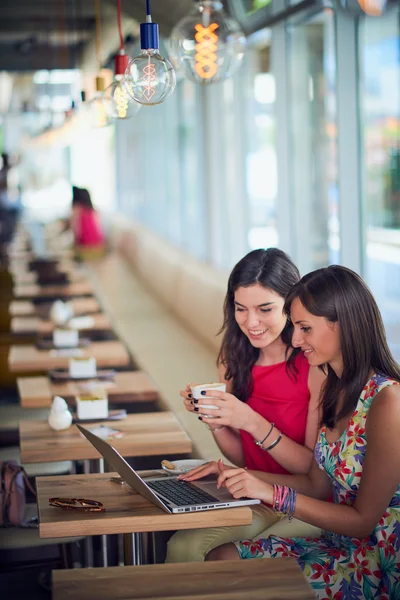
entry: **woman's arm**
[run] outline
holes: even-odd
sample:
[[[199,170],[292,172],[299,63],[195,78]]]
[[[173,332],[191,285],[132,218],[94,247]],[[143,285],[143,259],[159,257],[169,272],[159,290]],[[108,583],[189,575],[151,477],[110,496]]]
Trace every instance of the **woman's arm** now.
[[[319,410],[318,410],[321,387],[325,379],[325,375],[316,368],[311,368],[309,374],[310,400],[307,419],[305,446],[297,443],[284,434],[276,446],[269,451],[271,455],[279,464],[292,473],[309,473],[313,458],[313,451],[317,437],[319,418]],[[202,412],[221,414],[221,417],[212,419],[203,418],[203,421],[212,427],[216,426],[218,422],[232,427],[242,429],[250,433],[255,440],[262,440],[267,434],[271,427],[271,423],[253,410],[247,405],[239,401],[232,395],[227,396],[222,392],[214,392],[209,393],[221,399],[212,402],[220,407],[219,412],[208,409]],[[281,434],[275,427],[264,444],[264,449],[271,445]],[[197,405],[201,407],[201,400]],[[207,403],[206,399],[202,402]]]
[[[335,533],[352,537],[363,538],[370,535],[387,509],[400,482],[400,438],[398,434],[400,427],[400,386],[392,386],[383,389],[374,400],[367,419],[366,433],[368,445],[360,485],[354,505],[332,504],[303,495],[305,491],[297,496],[295,517],[310,524]],[[235,497],[258,497],[265,502],[272,504],[273,496],[273,487],[267,484],[259,491],[258,496],[248,496],[250,487],[256,485],[251,479],[258,480],[243,469],[222,470],[218,484],[224,484]],[[283,476],[275,478],[274,483],[289,485],[299,490],[297,477],[287,476],[287,480],[282,481]],[[316,464],[312,470],[318,469]]]
[[[325,471],[321,470],[314,459],[308,474],[284,475],[273,474],[257,471],[246,471],[259,479],[268,484],[284,485],[296,490],[300,494],[315,498],[322,500],[327,500],[332,494],[332,485],[330,480]]]

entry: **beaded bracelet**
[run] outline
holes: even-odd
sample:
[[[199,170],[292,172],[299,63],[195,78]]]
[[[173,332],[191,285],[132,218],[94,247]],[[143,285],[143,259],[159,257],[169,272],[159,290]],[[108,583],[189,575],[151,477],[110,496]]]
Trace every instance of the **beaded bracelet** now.
[[[275,512],[279,512],[283,514],[288,516],[290,523],[294,516],[296,505],[296,501],[297,495],[296,491],[291,488],[285,486],[273,485],[274,490],[273,501],[272,505]]]

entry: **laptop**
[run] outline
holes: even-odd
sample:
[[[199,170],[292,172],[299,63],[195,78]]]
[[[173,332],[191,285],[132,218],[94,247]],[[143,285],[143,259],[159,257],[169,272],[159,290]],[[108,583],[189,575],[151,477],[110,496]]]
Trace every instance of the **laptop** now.
[[[189,483],[178,480],[177,476],[161,477],[154,476],[143,478],[129,465],[113,446],[87,429],[77,424],[79,430],[131,488],[150,501],[169,513],[177,513],[201,511],[259,504],[261,500],[244,498],[234,499],[226,488],[217,489],[216,481],[204,480]]]

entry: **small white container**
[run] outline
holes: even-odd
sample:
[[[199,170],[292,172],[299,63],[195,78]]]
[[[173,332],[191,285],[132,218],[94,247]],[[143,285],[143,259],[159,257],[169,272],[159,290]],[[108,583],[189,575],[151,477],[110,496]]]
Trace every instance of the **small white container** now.
[[[79,332],[75,329],[55,329],[53,333],[53,343],[56,348],[66,348],[64,347],[74,348],[78,346],[79,342]]]
[[[76,397],[77,415],[79,420],[92,419],[106,419],[108,416],[108,399],[106,394],[97,390],[96,394],[80,395]]]
[[[56,300],[52,305],[50,311],[50,318],[53,323],[58,326],[62,326],[66,324],[66,323],[70,317],[69,312],[67,308],[65,303],[61,300]]]
[[[97,365],[95,357],[87,357],[83,358],[71,358],[69,361],[69,373],[71,378],[79,378],[83,379],[88,378],[93,378],[97,376]]]

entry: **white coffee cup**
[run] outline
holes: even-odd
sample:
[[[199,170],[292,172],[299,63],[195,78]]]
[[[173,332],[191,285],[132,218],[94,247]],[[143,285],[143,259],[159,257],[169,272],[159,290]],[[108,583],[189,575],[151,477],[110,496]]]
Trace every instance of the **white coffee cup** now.
[[[207,383],[203,384],[198,384],[190,387],[193,399],[198,399],[207,400],[213,398],[210,396],[204,397],[201,392],[204,391],[217,391],[226,392],[226,384],[222,383]],[[204,408],[218,410],[221,408],[213,404],[203,404],[198,406],[204,409]],[[216,415],[204,415],[203,416],[213,417]]]

